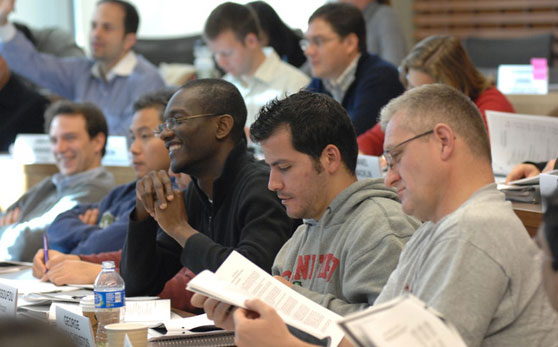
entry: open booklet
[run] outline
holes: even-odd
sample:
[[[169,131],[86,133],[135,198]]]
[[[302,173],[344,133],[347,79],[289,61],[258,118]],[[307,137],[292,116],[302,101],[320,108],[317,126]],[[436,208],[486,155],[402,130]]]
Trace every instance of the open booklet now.
[[[374,346],[381,347],[414,346],[461,347],[467,347],[455,328],[443,319],[440,314],[412,295],[398,297],[385,303],[371,307],[363,311],[354,313],[338,322],[355,346],[367,347]]]
[[[337,346],[344,335],[342,331],[336,323],[342,317],[312,301],[281,283],[270,275],[234,250],[215,273],[205,270],[192,279],[188,284],[187,289],[239,307],[245,307],[244,303],[246,299],[258,298],[275,308],[285,323],[316,337],[320,339],[329,338],[331,346]]]

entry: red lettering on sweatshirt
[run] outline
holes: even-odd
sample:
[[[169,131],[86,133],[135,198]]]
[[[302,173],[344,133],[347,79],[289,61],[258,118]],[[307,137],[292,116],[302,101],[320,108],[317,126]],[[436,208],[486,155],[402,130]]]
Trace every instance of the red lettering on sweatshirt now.
[[[301,255],[297,257],[297,262],[295,266],[295,271],[294,278],[290,278],[291,272],[287,271],[283,272],[282,277],[296,281],[313,279],[314,270],[317,274],[317,278],[324,278],[328,282],[329,282],[339,265],[339,260],[332,253],[324,255],[322,254],[318,255],[314,254],[310,255]]]
[[[301,278],[306,279],[308,278],[310,261],[310,255],[306,255],[302,256],[298,256],[294,280],[300,280]]]

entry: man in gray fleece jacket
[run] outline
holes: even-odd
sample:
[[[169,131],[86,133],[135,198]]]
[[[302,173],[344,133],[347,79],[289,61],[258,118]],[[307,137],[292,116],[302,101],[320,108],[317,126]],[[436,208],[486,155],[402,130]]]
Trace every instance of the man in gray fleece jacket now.
[[[356,181],[355,172],[358,151],[354,129],[345,110],[332,99],[323,95],[306,92],[300,92],[284,100],[273,102],[260,111],[259,119],[251,126],[251,134],[254,140],[261,144],[267,162],[271,167],[268,188],[277,193],[291,218],[303,218],[304,222],[280,250],[275,259],[271,272],[286,285],[336,313],[343,315],[359,310],[373,304],[397,264],[401,250],[419,224],[415,219],[404,214],[395,192],[385,186],[381,179]]]

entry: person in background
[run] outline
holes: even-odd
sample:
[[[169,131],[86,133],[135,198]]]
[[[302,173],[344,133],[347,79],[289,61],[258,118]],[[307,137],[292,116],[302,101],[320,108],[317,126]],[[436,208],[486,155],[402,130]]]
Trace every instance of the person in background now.
[[[0,151],[7,152],[19,133],[39,134],[44,132],[44,111],[50,103],[49,98],[42,95],[40,91],[29,81],[11,72],[4,58],[0,54],[0,113],[2,117],[0,121]],[[83,51],[75,45],[75,41],[69,34],[58,28],[49,28],[33,30],[22,24],[13,22],[14,26],[34,45],[39,52],[53,54],[59,57],[68,56],[84,56]]]
[[[143,95],[133,104],[134,116],[129,130],[131,142],[129,149],[135,174],[136,180],[113,189],[102,201],[91,204],[80,204],[72,209],[57,216],[53,223],[48,227],[47,232],[50,244],[50,249],[69,254],[88,254],[120,250],[123,245],[127,231],[129,214],[135,205],[136,201],[135,187],[137,181],[153,170],[168,170],[170,163],[168,152],[161,140],[153,135],[153,130],[162,123],[162,115],[169,99],[173,94],[169,89]]]
[[[299,68],[306,62],[306,58],[300,46],[301,34],[300,35],[286,25],[272,7],[264,1],[255,1],[245,4],[254,10],[258,17],[261,28],[261,40],[263,46],[271,46],[281,58],[284,61],[298,68]]]
[[[453,87],[462,92],[472,100],[480,111],[486,127],[487,126],[485,112],[487,110],[506,112],[515,112],[513,107],[506,97],[496,88],[491,80],[483,76],[475,67],[458,39],[451,36],[431,36],[419,42],[402,62],[400,71],[401,77],[408,89],[431,83],[442,83]],[[358,137],[359,151],[364,154],[379,156],[383,153],[384,134],[379,123]]]
[[[89,41],[93,59],[77,57],[61,58],[47,54],[41,54],[8,19],[14,8],[15,0],[0,0],[0,52],[6,60],[11,70],[65,98],[80,102],[91,102],[99,106],[105,113],[111,135],[126,135],[133,115],[132,105],[135,100],[147,92],[164,88],[164,83],[156,68],[144,58],[134,53],[132,49],[136,41],[136,34],[139,23],[139,16],[134,6],[123,0],[102,0],[97,3],[91,23]]]
[[[229,2],[225,2],[214,9],[207,19],[204,28],[204,37],[215,57],[217,64],[227,73],[223,78],[234,85],[240,92],[244,99],[248,112],[246,126],[249,127],[254,121],[259,109],[269,101],[277,97],[281,98],[298,91],[306,86],[311,79],[293,66],[282,61],[279,56],[272,47],[263,48],[261,40],[261,30],[257,15],[251,7]]]
[[[361,10],[366,23],[367,48],[369,53],[377,55],[395,66],[399,65],[408,52],[407,44],[398,18],[395,12],[391,6],[389,0],[339,0],[339,1],[352,4]]]
[[[17,22],[13,22],[13,24],[17,30],[22,32],[24,35],[33,45],[39,52],[53,55],[59,57],[85,57],[84,51],[79,47],[77,45],[73,36],[69,33],[58,27],[37,28],[31,28],[24,24]]]
[[[0,259],[30,261],[38,249],[42,247],[42,234],[59,214],[72,208],[80,203],[92,203],[100,200],[111,190],[114,184],[113,175],[101,166],[101,160],[105,152],[106,140],[108,136],[107,123],[100,109],[89,103],[74,103],[67,101],[61,101],[51,105],[45,113],[45,130],[49,135],[51,149],[60,172],[43,180],[32,188],[7,209],[2,215],[0,233]]]
[[[547,209],[544,214],[542,226],[537,234],[536,239],[537,242],[543,251],[542,271],[545,290],[554,309],[558,312],[558,192],[555,192],[547,201]]]
[[[319,8],[310,16],[308,30],[301,44],[310,64],[313,78],[307,89],[313,92],[325,93],[331,96],[345,108],[349,114],[358,136],[376,124],[378,115],[382,107],[393,98],[401,94],[405,90],[398,78],[398,73],[395,67],[377,56],[367,53],[365,24],[361,12],[355,7],[349,4],[337,3],[329,3]]]

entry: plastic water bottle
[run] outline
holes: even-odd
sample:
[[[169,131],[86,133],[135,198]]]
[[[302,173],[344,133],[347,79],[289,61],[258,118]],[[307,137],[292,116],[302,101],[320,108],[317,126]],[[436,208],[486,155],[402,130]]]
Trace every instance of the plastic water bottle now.
[[[102,264],[103,269],[96,278],[94,285],[95,307],[95,312],[98,322],[96,337],[96,342],[97,346],[106,346],[107,338],[105,327],[107,325],[120,322],[124,318],[125,300],[125,284],[123,279],[116,271],[114,261],[103,261]]]
[[[197,78],[211,78],[215,77],[215,67],[211,52],[207,46],[205,46],[202,40],[197,40],[194,45],[194,65],[196,72]]]

